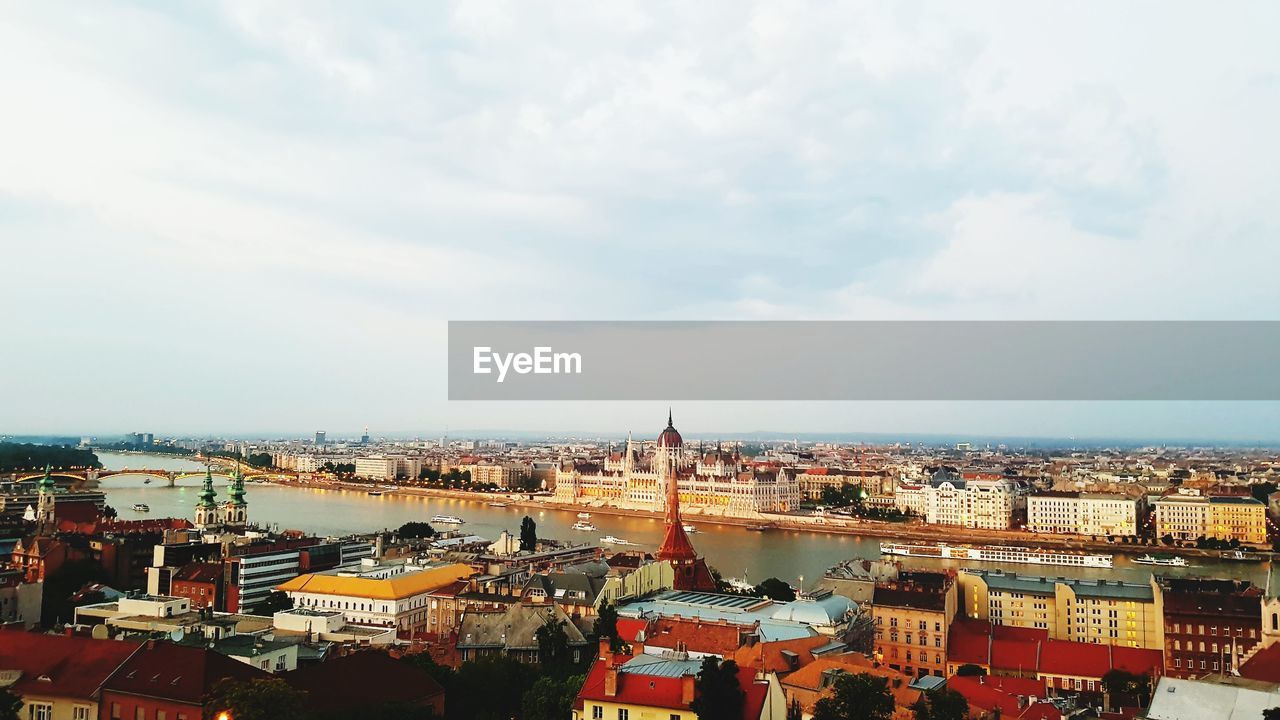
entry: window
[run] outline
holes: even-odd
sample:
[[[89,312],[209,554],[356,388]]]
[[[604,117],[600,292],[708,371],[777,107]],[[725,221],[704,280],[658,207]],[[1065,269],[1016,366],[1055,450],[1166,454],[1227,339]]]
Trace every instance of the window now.
[[[112,703],[110,710],[110,716],[111,720],[120,720],[121,716],[121,709],[119,703]]]
[[[146,720],[146,709],[140,706],[135,708],[135,720]]]
[[[617,720],[629,720],[629,710],[626,708],[619,708],[617,712]]]
[[[73,709],[72,720],[90,720],[91,716],[91,708],[88,706],[75,706]]]
[[[53,709],[51,704],[41,703],[30,703],[28,706],[30,720],[52,720]]]
[[[162,710],[157,710],[156,715],[156,720],[166,720],[166,711]]]
[[[593,720],[602,720],[603,716],[603,712],[604,708],[600,705],[596,705],[592,707],[592,716]]]

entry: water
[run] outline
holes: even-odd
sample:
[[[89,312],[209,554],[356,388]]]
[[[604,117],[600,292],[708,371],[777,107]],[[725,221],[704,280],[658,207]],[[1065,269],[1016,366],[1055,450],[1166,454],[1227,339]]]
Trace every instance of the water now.
[[[527,514],[537,522],[539,536],[582,542],[597,542],[601,536],[612,535],[638,543],[637,549],[653,551],[661,541],[665,527],[659,519],[620,515],[593,514],[591,521],[599,530],[587,533],[570,529],[578,519],[575,511],[517,507],[496,508],[479,501],[409,495],[370,496],[365,491],[290,487],[249,483],[247,496],[250,518],[255,522],[320,534],[346,534],[396,528],[408,521],[428,521],[435,514],[455,515],[466,520],[465,532],[493,539],[503,530],[517,536],[522,518]],[[692,520],[698,532],[689,536],[700,553],[726,576],[746,576],[754,582],[775,576],[795,584],[802,575],[808,586],[830,566],[852,558],[879,558],[879,538],[779,530],[752,532],[736,526],[720,526]],[[185,478],[174,488],[161,481],[145,484],[140,476],[105,478],[101,486],[123,519],[150,517],[192,517],[201,477]],[[1129,556],[1117,555],[1114,570],[1009,565],[1003,569],[1026,574],[1148,582],[1152,568],[1131,563]],[[1193,558],[1191,568],[1158,568],[1161,575],[1196,575],[1245,578],[1260,584],[1265,582],[1265,563],[1230,563]],[[203,471],[203,464],[186,459],[106,453],[98,454],[107,469],[143,466],[154,469]],[[962,567],[960,562],[906,558],[904,564],[917,567]],[[136,502],[149,505],[151,513],[138,513],[130,509]],[[996,564],[965,564],[994,570]],[[216,484],[225,484],[228,478],[215,476]]]

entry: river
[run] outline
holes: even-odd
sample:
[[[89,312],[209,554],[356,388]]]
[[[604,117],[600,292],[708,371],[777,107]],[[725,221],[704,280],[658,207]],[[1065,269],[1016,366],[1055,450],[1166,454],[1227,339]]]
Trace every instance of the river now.
[[[465,532],[493,539],[503,530],[518,535],[521,520],[527,513],[536,521],[539,536],[589,543],[609,534],[627,539],[652,552],[662,540],[664,527],[658,519],[619,515],[594,514],[591,521],[599,530],[587,533],[570,529],[579,518],[571,511],[515,507],[497,508],[480,501],[393,494],[372,496],[363,491],[290,487],[250,483],[247,494],[250,520],[282,529],[297,529],[319,534],[348,534],[395,528],[408,521],[427,521],[435,514],[456,515],[466,520]],[[692,520],[698,531],[689,536],[700,553],[726,576],[744,576],[755,582],[774,576],[795,584],[802,576],[807,587],[829,567],[850,558],[878,558],[879,538],[780,530],[753,532],[737,526],[723,526]],[[149,517],[191,517],[201,479],[196,477],[180,480],[176,488],[161,482],[144,483],[140,476],[104,478],[102,488],[122,519]],[[1061,567],[1009,566],[1003,569],[1028,574],[1147,582],[1152,568],[1133,564],[1126,555],[1118,555],[1112,570]],[[1192,568],[1159,568],[1160,574],[1242,578],[1265,584],[1265,563],[1232,563],[1192,557]],[[98,456],[106,469],[137,467],[178,471],[203,471],[205,465],[188,459],[99,452]],[[919,567],[961,567],[960,562],[906,558],[904,564]],[[136,502],[150,506],[150,513],[135,512],[131,508]],[[225,485],[228,478],[215,475],[216,485]],[[987,563],[978,567],[997,568]]]

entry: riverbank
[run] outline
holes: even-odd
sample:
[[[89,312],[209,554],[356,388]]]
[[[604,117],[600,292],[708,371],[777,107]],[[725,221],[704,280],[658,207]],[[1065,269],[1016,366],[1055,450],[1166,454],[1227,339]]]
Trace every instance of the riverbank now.
[[[811,516],[780,514],[763,514],[758,518],[729,517],[688,512],[683,515],[683,522],[694,525],[705,524],[749,528],[765,527],[768,532],[797,532],[936,543],[944,530],[946,540],[953,543],[991,545],[1015,545],[1047,549],[1116,554],[1140,555],[1154,553],[1171,553],[1190,558],[1221,559],[1221,551],[1193,548],[1171,548],[1163,546],[1115,543],[1063,536],[1045,536],[1019,531],[1000,531],[926,525],[918,522],[897,523],[828,516]],[[521,494],[487,493],[431,488],[399,487],[392,489],[362,483],[314,482],[279,478],[266,481],[273,485],[307,488],[336,489],[392,495],[431,497],[483,503],[502,503],[510,507],[578,513],[661,520],[664,516],[659,512],[602,506],[562,503]],[[1271,557],[1271,552],[1248,549],[1264,558]]]

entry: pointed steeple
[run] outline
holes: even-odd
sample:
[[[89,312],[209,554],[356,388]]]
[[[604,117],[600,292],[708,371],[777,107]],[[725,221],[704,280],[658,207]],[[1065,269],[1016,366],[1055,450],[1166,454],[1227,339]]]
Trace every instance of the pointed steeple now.
[[[51,476],[51,465],[46,464],[44,474],[38,484],[38,491],[43,493],[47,492],[51,493],[56,491],[56,485]]]
[[[211,507],[215,506],[216,491],[214,489],[211,468],[206,468],[206,477],[203,483],[202,489],[198,496],[199,500],[198,505],[207,507]]]
[[[696,558],[696,553],[684,529],[679,510],[679,499],[678,480],[676,472],[673,467],[669,473],[667,483],[666,512],[666,532],[662,543],[656,555],[658,560],[679,560],[688,561]]]
[[[232,473],[232,481],[229,492],[229,498],[231,503],[237,505],[243,505],[247,504],[245,500],[245,488],[243,475],[238,466]]]

